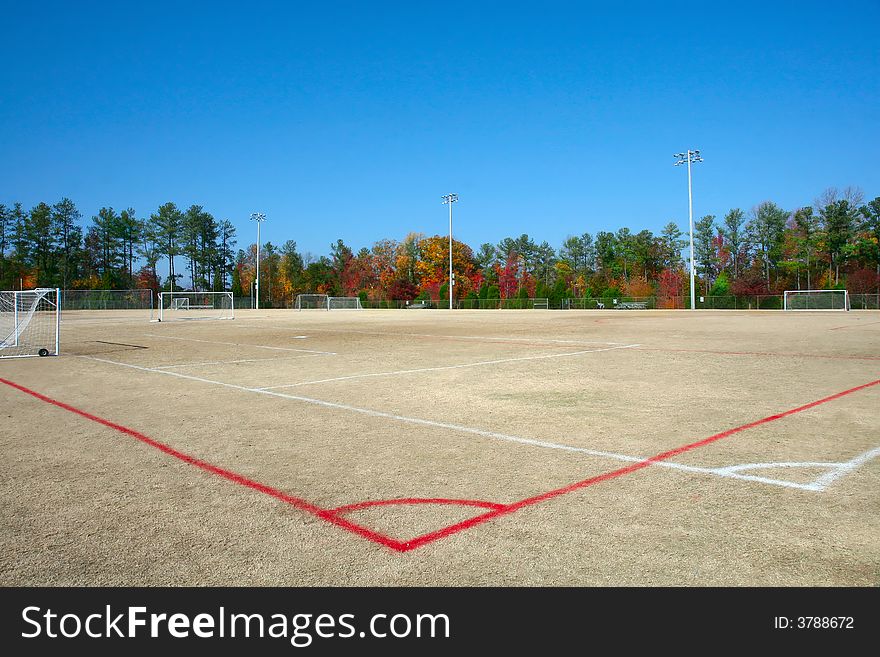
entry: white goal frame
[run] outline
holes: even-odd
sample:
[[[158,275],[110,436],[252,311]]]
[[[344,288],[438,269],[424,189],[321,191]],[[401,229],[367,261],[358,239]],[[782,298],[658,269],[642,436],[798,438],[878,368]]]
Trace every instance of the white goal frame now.
[[[158,300],[158,321],[187,320],[201,319],[206,320],[234,320],[234,297],[232,292],[213,292],[171,291],[169,292],[160,292]]]
[[[325,294],[302,293],[296,296],[294,307],[296,311],[309,310],[330,310],[330,296]]]
[[[60,288],[38,288],[33,290],[22,290],[0,291],[0,359],[56,355],[60,355]]]
[[[844,289],[833,289],[831,290],[785,290],[783,296],[783,309],[787,311],[850,311],[850,300],[848,291]],[[792,298],[798,296],[803,296],[807,299],[814,295],[830,295],[832,299],[836,296],[842,296],[843,300],[839,307],[835,307],[835,302],[830,303],[832,307],[821,307],[817,306],[811,307],[808,300],[805,307],[793,307]]]
[[[344,297],[328,296],[328,310],[364,310],[359,297]]]

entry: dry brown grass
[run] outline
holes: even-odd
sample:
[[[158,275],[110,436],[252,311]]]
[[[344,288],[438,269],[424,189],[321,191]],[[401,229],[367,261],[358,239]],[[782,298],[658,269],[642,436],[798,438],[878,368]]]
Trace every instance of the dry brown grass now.
[[[204,321],[151,324],[138,311],[68,314],[62,326],[62,358],[0,361],[0,377],[137,431],[178,450],[327,509],[365,501],[401,498],[453,498],[508,504],[628,465],[614,457],[509,441],[511,437],[633,457],[646,457],[880,379],[880,324],[877,313],[682,312],[410,311],[341,312],[243,311],[231,322]],[[880,446],[880,386],[874,386],[677,456],[673,460],[692,471],[655,465],[521,509],[407,552],[391,550],[261,493],[204,472],[135,439],[4,385],[0,387],[3,509],[0,513],[0,583],[7,585],[491,585],[875,585],[880,583],[880,459],[871,459],[818,491],[804,488],[828,469],[782,467],[747,472],[778,483],[722,477],[704,470],[746,463],[844,462]],[[397,505],[357,509],[346,518],[403,541],[479,515],[484,509],[445,505]],[[284,398],[250,390],[270,387]]]

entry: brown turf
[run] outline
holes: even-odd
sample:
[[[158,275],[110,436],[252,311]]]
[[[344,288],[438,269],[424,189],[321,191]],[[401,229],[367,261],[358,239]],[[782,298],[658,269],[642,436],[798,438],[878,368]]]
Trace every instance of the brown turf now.
[[[441,426],[428,426],[101,362],[98,358],[244,387],[289,386],[274,391],[389,414],[581,448],[647,457],[880,378],[880,329],[876,313],[444,311],[241,311],[235,320],[150,323],[141,311],[69,313],[62,324],[62,358],[0,360],[0,376],[322,508],[397,498],[454,498],[508,504],[627,465],[610,458],[516,443]],[[880,583],[880,460],[875,458],[818,493],[653,466],[510,513],[406,553],[395,552],[269,497],[194,468],[130,437],[5,386],[0,386],[3,508],[0,512],[0,583],[7,585],[67,584],[194,585],[462,585],[479,584],[662,585],[875,585]],[[676,456],[677,464],[718,468],[741,463],[841,462],[880,445],[880,385]],[[394,505],[353,510],[347,519],[403,541],[481,513],[481,509],[444,505]],[[822,470],[780,468],[751,473],[802,484],[811,482]],[[568,354],[634,344],[627,348]]]

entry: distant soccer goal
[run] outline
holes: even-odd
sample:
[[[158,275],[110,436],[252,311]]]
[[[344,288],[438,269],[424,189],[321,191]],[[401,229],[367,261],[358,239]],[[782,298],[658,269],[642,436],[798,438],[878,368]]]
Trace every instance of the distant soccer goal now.
[[[315,309],[320,310],[329,310],[330,308],[329,296],[325,294],[298,294],[295,301],[295,308],[297,311]]]
[[[784,310],[829,310],[846,311],[850,310],[850,302],[848,290],[789,290],[784,292]]]
[[[338,297],[330,296],[328,299],[328,310],[363,310],[359,297]]]
[[[34,290],[18,291],[0,291],[0,358],[58,355],[60,347],[60,317],[59,290],[52,288],[39,288]]]
[[[194,292],[176,291],[159,293],[158,314],[158,321],[206,319],[234,319],[234,300],[232,292]]]

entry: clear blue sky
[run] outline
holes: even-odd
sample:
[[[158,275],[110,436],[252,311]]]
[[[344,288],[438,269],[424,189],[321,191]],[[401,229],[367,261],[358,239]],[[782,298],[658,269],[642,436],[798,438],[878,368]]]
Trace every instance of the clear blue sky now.
[[[617,8],[616,3],[398,2],[25,3],[2,0],[3,37],[0,41],[0,203],[54,201],[68,195],[88,219],[101,206],[133,207],[144,217],[169,199],[184,207],[196,203],[238,225],[240,247],[255,239],[250,213],[264,211],[263,241],[296,240],[302,250],[321,255],[339,237],[355,249],[414,230],[431,235],[448,231],[441,193],[457,192],[455,235],[473,245],[524,233],[557,246],[567,235],[628,227],[658,231],[670,218],[687,228],[686,171],[672,166],[672,154],[690,147],[702,149],[706,162],[695,167],[695,213],[723,215],[733,205],[747,209],[768,198],[789,209],[809,203],[828,186],[860,185],[869,199],[880,194],[880,50],[877,39],[879,2],[646,3]]]

